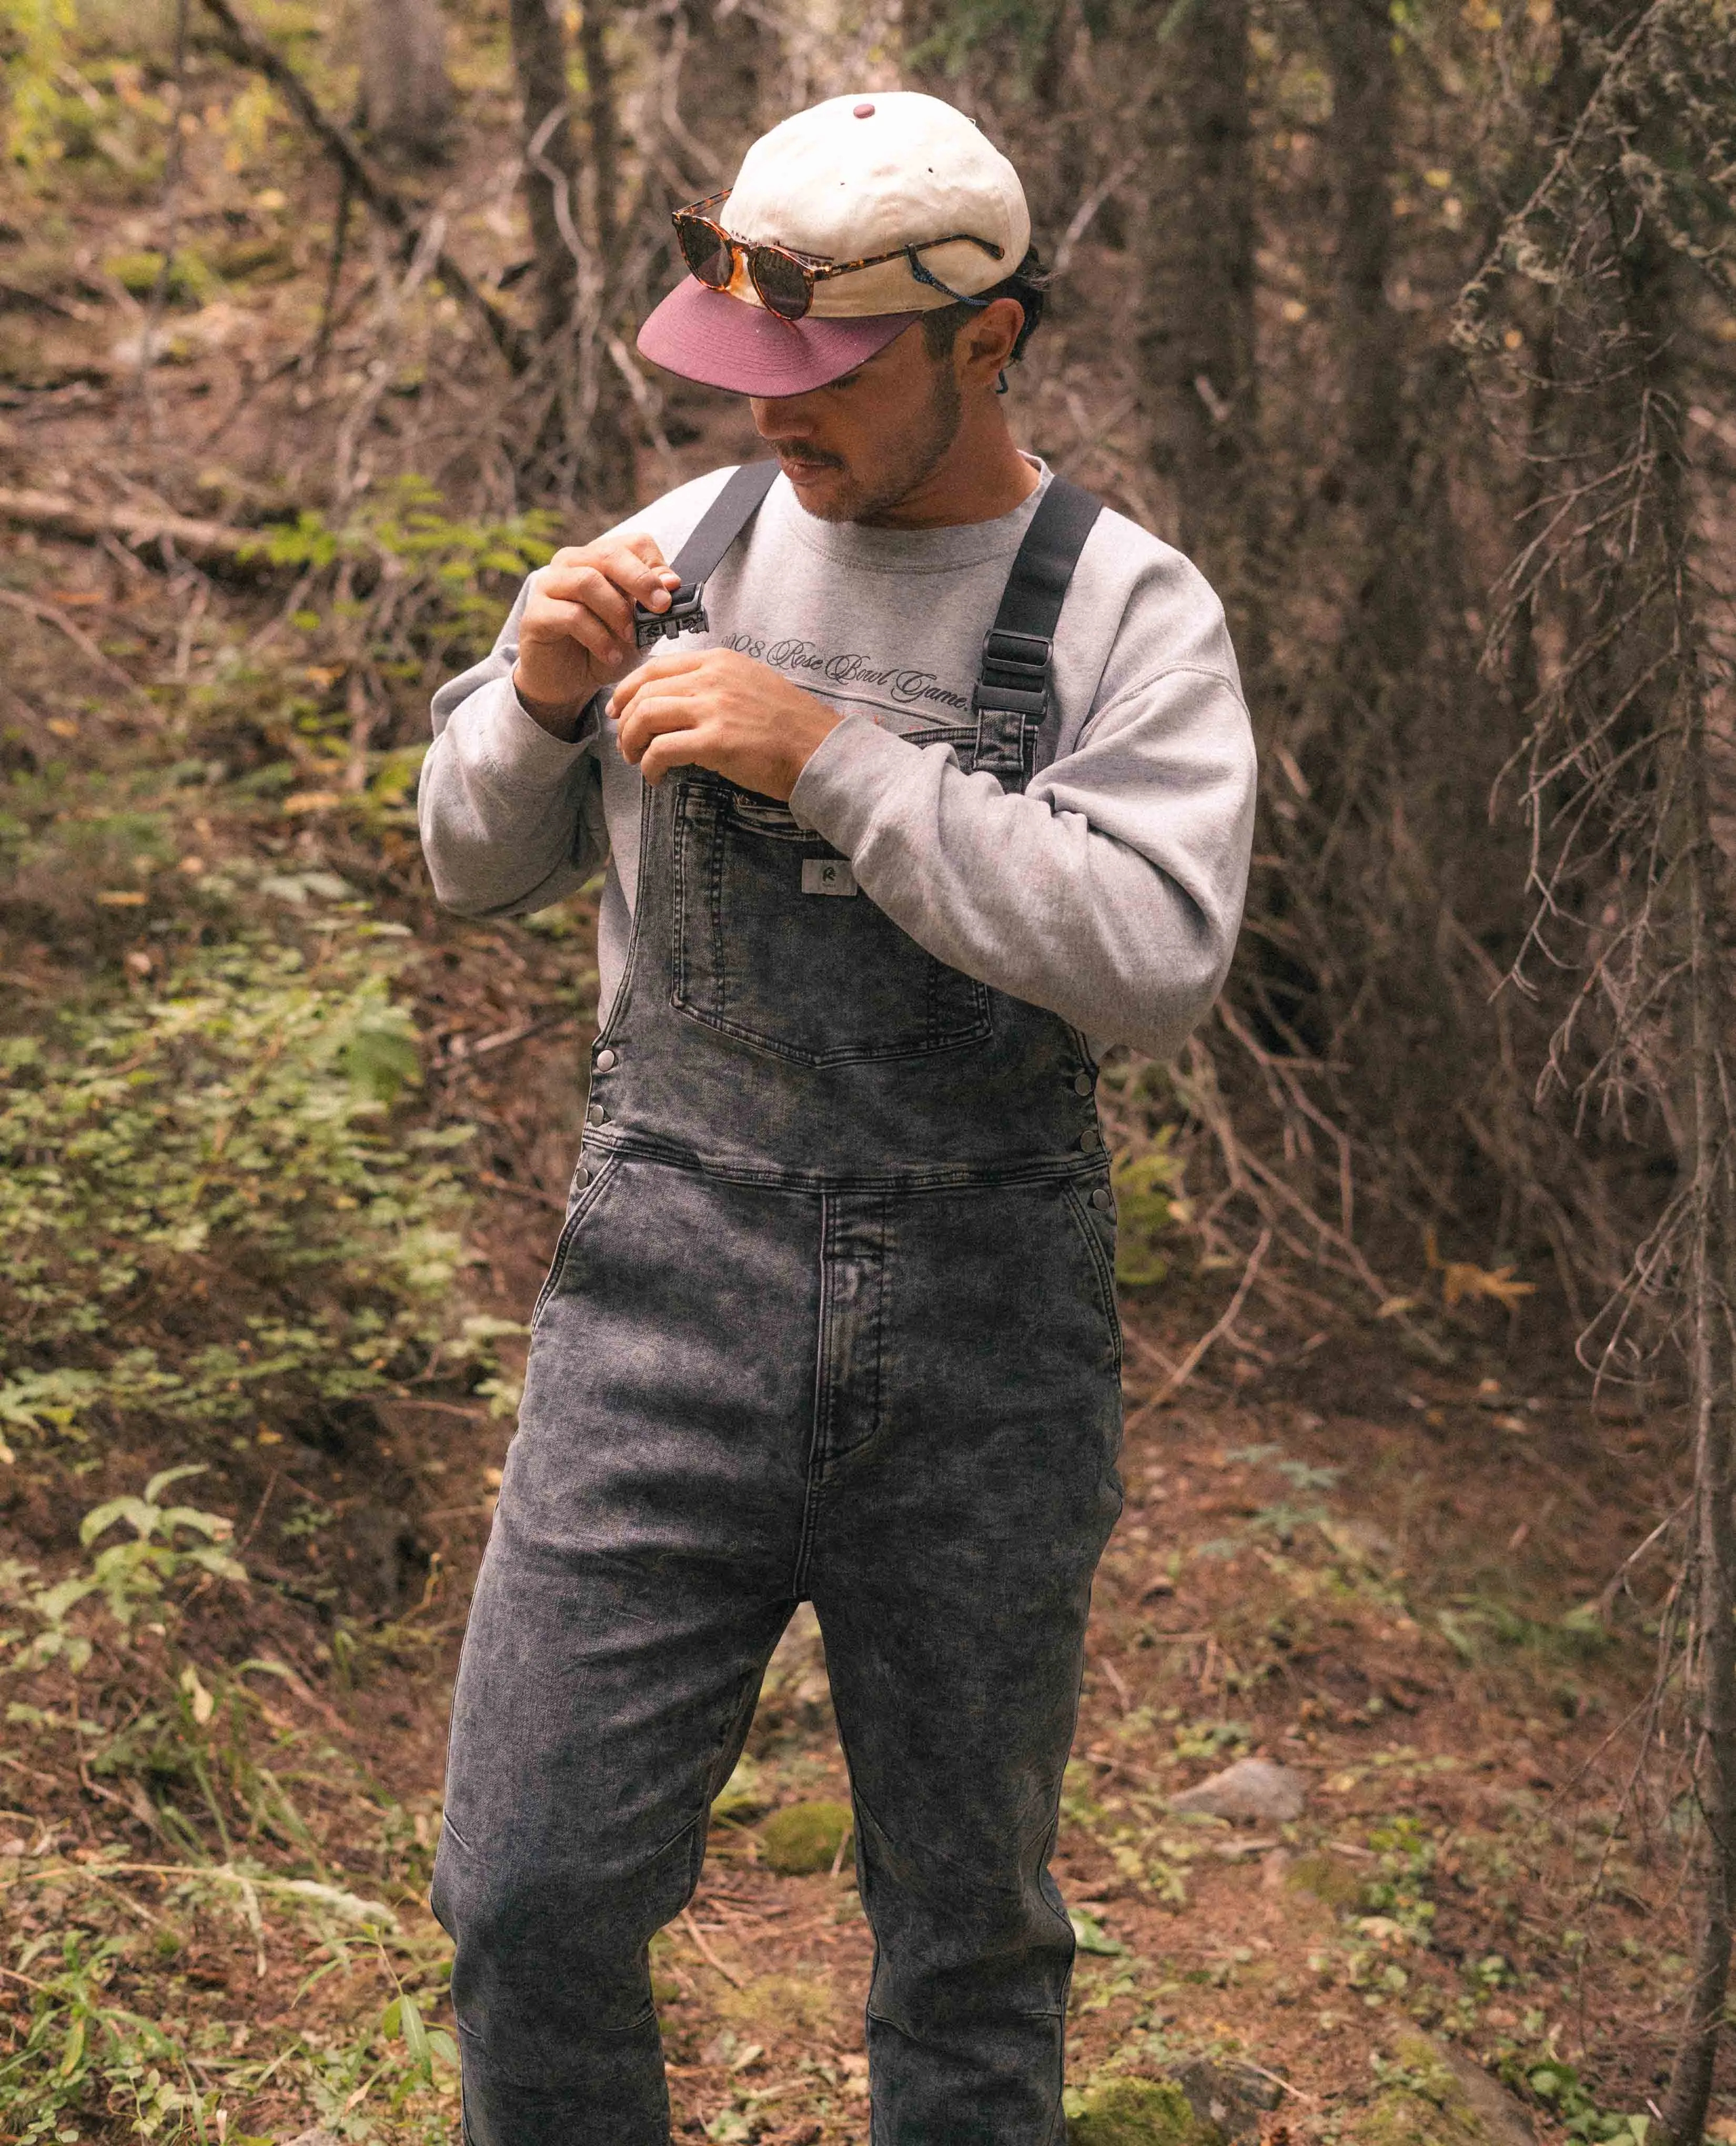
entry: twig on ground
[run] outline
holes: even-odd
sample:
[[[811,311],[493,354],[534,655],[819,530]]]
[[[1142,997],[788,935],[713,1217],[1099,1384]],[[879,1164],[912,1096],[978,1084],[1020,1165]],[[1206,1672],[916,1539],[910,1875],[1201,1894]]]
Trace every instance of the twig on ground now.
[[[695,1921],[691,1909],[684,1907],[681,1914],[682,1923],[703,1959],[737,1990],[743,1989],[746,1986],[740,1976],[724,1964],[716,1955]]]
[[[1248,1260],[1232,1299],[1221,1316],[1190,1351],[1155,1395],[1144,1403],[1128,1420],[1129,1427],[1162,1405],[1185,1385],[1210,1349],[1232,1329],[1243,1308],[1272,1242],[1274,1232],[1270,1226],[1263,1230]]]
[[[132,696],[154,707],[137,682],[101,650],[97,644],[58,606],[8,589],[0,589],[0,602],[57,629],[80,651],[90,661]]]
[[[0,520],[87,540],[119,536],[134,546],[168,542],[200,562],[246,563],[264,571],[278,571],[266,554],[271,532],[238,531],[223,524],[137,506],[95,507],[58,493],[0,488]],[[52,621],[77,637],[70,623],[57,618]],[[17,598],[19,604],[29,604],[33,600]]]
[[[477,1181],[491,1190],[531,1202],[564,1214],[566,1210],[566,1200],[536,1188],[521,1185],[487,1171],[478,1171]]]

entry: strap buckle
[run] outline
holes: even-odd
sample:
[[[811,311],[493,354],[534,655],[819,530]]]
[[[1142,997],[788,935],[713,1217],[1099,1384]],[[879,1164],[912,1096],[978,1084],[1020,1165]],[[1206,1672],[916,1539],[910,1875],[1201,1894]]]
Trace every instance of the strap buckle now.
[[[636,603],[634,612],[635,641],[639,648],[651,646],[661,639],[675,640],[681,633],[707,631],[709,624],[703,601],[703,585],[683,584],[676,591],[669,609],[659,614]]]
[[[973,691],[972,710],[1001,711],[1040,721],[1047,708],[1047,670],[1053,645],[1048,637],[991,628],[985,636],[980,678]]]

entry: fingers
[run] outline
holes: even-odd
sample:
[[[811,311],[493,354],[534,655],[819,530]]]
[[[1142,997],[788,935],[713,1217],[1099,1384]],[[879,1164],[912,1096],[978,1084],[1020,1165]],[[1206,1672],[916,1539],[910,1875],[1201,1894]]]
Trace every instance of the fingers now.
[[[578,643],[594,660],[602,674],[615,671],[627,661],[632,648],[631,629],[625,644],[618,640],[608,624],[581,604],[545,597],[539,606],[534,626],[528,609],[521,626],[521,646],[540,640],[565,640]]]
[[[521,638],[547,637],[568,632],[576,611],[582,610],[598,621],[623,651],[634,645],[633,599],[591,564],[562,569],[546,568],[527,603],[521,629]]]
[[[647,687],[666,679],[691,675],[706,666],[717,651],[675,651],[649,658],[615,690],[611,711],[624,721],[636,696]]]
[[[707,711],[691,696],[667,692],[641,698],[620,722],[617,736],[618,748],[630,764],[639,764],[654,739],[693,729],[707,720]]]
[[[672,591],[679,584],[679,577],[669,566],[655,538],[647,532],[637,532],[623,539],[624,547],[655,571],[663,586]]]
[[[654,539],[646,536],[616,540],[603,546],[569,547],[559,551],[537,577],[538,584],[549,593],[564,598],[590,601],[588,576],[596,575],[603,584],[620,592],[629,606],[636,601],[655,609],[666,608],[669,593],[679,581],[664,561]]]
[[[681,766],[692,765],[716,768],[722,756],[707,724],[669,731],[653,740],[646,748],[638,763],[643,779],[654,787],[671,771]]]

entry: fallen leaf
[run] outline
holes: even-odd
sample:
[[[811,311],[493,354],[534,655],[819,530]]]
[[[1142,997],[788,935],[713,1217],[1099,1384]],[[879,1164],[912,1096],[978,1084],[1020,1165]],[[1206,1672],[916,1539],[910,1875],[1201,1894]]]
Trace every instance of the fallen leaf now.
[[[1536,1292],[1537,1285],[1514,1280],[1515,1267],[1510,1264],[1493,1270],[1484,1270],[1473,1263],[1449,1261],[1442,1268],[1443,1298],[1449,1309],[1467,1299],[1486,1298],[1509,1308]]]
[[[194,1665],[187,1664],[180,1679],[181,1689],[187,1694],[195,1723],[202,1727],[209,1723],[216,1707],[212,1694],[203,1684]]]

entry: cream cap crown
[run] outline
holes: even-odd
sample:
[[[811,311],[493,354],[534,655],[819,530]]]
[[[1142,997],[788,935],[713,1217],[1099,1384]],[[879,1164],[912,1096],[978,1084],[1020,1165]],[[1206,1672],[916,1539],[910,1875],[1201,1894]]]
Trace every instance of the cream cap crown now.
[[[1000,247],[999,258],[970,243],[930,244],[916,257],[930,273],[961,296],[975,296],[1016,271],[1030,244],[1030,223],[1022,185],[1013,166],[970,120],[945,102],[921,92],[895,91],[837,97],[791,117],[751,147],[717,220],[731,235],[750,242],[768,242],[837,262],[966,233]],[[817,282],[811,317],[844,318],[935,309],[951,302],[945,294],[912,277],[906,260],[900,259]],[[746,275],[738,271],[731,295],[759,302]]]

